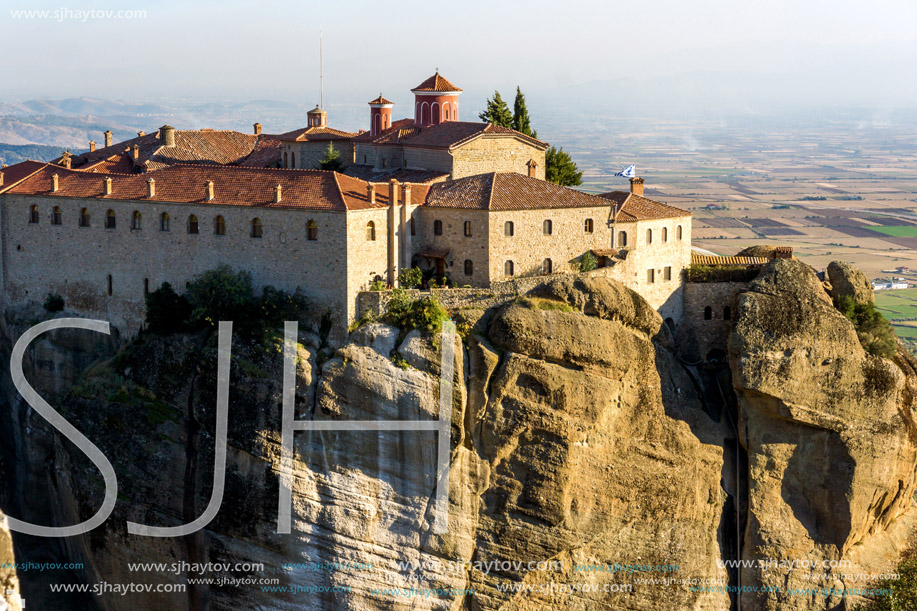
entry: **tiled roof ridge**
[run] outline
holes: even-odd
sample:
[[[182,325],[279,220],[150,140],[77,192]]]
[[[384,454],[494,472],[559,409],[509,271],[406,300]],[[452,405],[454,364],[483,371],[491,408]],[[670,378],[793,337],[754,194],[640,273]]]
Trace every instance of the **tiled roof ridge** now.
[[[32,163],[40,164],[35,170],[8,184],[0,185],[0,193],[3,193],[37,174],[52,164],[36,160],[28,159],[22,161],[17,164],[13,164],[14,166],[19,164]],[[10,166],[6,168],[0,169],[4,174],[5,177]]]

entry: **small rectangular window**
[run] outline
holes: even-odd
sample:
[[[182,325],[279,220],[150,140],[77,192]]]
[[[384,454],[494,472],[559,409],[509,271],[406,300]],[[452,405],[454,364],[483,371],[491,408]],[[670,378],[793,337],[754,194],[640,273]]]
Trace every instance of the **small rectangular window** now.
[[[669,281],[672,279],[672,270],[671,266],[666,266],[664,269],[664,280]]]
[[[650,283],[654,283],[655,281],[655,269],[650,269],[648,270],[647,271],[647,282]]]

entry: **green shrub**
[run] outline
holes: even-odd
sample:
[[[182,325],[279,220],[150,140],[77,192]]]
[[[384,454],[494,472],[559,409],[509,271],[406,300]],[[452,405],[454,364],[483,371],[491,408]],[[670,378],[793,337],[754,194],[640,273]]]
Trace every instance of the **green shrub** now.
[[[194,278],[188,285],[188,300],[192,307],[191,320],[193,324],[215,326],[221,321],[236,321],[246,325],[252,322],[252,315],[256,307],[251,274],[245,271],[233,271],[228,265],[221,265]]]
[[[413,267],[409,269],[402,269],[398,277],[399,285],[401,288],[410,289],[419,287],[422,284],[423,276],[422,270],[416,267]]]
[[[382,291],[387,289],[386,284],[381,280],[374,280],[370,285],[370,291]]]
[[[262,291],[262,295],[258,300],[260,308],[260,322],[267,326],[276,327],[287,321],[301,321],[305,319],[308,309],[308,300],[298,288],[293,294],[276,289],[272,286],[265,286]]]
[[[145,298],[146,306],[146,324],[149,331],[161,335],[167,335],[184,330],[190,323],[192,307],[185,297],[177,294],[172,288],[170,284],[166,282],[158,289],[147,294]]]
[[[394,325],[406,333],[419,328],[425,333],[435,336],[441,332],[443,322],[449,319],[449,315],[434,297],[424,297],[413,301],[404,289],[394,289],[389,301],[384,319],[388,323]]]
[[[855,607],[853,611],[901,611],[917,609],[917,558],[909,557],[901,561],[897,567],[898,579],[883,579],[872,585],[875,595],[865,603]]]
[[[48,293],[45,301],[43,305],[44,309],[50,312],[61,312],[64,308],[64,301],[63,297],[55,293]]]
[[[597,261],[595,257],[590,250],[588,251],[579,258],[579,272],[587,272],[596,269],[597,265]]]
[[[836,306],[854,325],[859,340],[864,349],[871,354],[882,357],[889,358],[897,351],[897,341],[891,326],[874,304],[856,304],[850,296],[842,296]]]
[[[737,265],[725,265],[721,266],[705,265],[693,265],[685,269],[685,278],[687,282],[699,283],[712,282],[747,282],[753,280],[760,272],[760,268]]]

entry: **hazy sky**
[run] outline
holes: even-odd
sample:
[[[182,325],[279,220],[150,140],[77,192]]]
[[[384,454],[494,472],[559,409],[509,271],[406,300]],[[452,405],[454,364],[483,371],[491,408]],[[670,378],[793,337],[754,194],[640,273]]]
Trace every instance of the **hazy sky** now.
[[[324,30],[326,99],[364,102],[380,92],[400,103],[408,103],[408,90],[439,67],[442,73],[466,91],[485,94],[498,87],[507,94],[517,84],[530,91],[562,89],[578,84],[623,78],[644,79],[678,78],[693,72],[720,72],[744,75],[766,73],[824,74],[835,80],[849,77],[851,90],[859,87],[860,79],[890,87],[885,97],[897,93],[884,77],[897,74],[913,88],[913,61],[917,59],[917,3],[912,0],[625,0],[576,2],[476,0],[416,2],[263,0],[259,2],[180,0],[116,2],[84,0],[27,1],[0,0],[0,98],[91,96],[134,101],[175,97],[294,100],[309,103],[317,101],[318,32]],[[74,18],[73,11],[146,11],[145,19]],[[13,10],[71,10],[65,19],[14,17]]]

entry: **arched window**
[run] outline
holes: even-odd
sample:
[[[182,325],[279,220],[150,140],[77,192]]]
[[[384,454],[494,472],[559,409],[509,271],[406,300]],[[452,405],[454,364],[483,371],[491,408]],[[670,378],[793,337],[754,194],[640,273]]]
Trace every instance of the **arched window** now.
[[[105,228],[108,229],[112,229],[116,228],[116,216],[113,210],[109,209],[106,213]]]
[[[131,230],[141,230],[142,226],[142,216],[139,211],[135,211],[132,213],[131,226]]]
[[[542,273],[545,275],[551,274],[553,270],[553,266],[552,261],[549,257],[543,260],[542,267]]]
[[[318,229],[317,224],[314,220],[309,220],[307,223],[307,240],[312,241],[317,241],[317,233]]]
[[[504,227],[504,232],[505,236],[510,237],[514,236],[514,223],[511,221],[506,221]]]
[[[415,234],[416,236],[415,222],[414,218],[411,218],[409,222],[410,228],[410,235],[414,236]]]
[[[553,231],[553,224],[551,220],[550,219],[546,219],[543,223],[543,231],[544,235],[551,235]]]
[[[585,220],[584,225],[584,232],[589,234],[593,233],[594,229],[594,226],[593,219],[589,218]]]
[[[111,274],[110,273],[107,277],[107,292],[108,296],[112,296],[113,294],[113,278]]]
[[[420,114],[421,122],[420,120],[421,125],[426,125],[428,122],[428,106],[427,102],[421,102],[421,110]]]
[[[464,224],[464,234],[467,238],[472,236],[472,222],[470,221],[465,221]]]
[[[433,234],[438,236],[443,234],[443,227],[442,222],[441,220],[435,220],[433,226]]]
[[[170,231],[170,218],[168,213],[163,212],[160,217],[160,227],[161,231]]]
[[[662,230],[662,241],[663,243],[667,242],[668,236],[668,232],[667,228],[664,227]]]
[[[504,265],[504,276],[514,276],[514,264],[512,260],[507,260]]]
[[[620,231],[618,235],[618,248],[622,248],[627,246],[627,232],[623,231]]]
[[[288,153],[286,152],[284,152],[283,161],[283,166],[284,168],[288,168]]]
[[[148,295],[149,293],[149,278],[144,278],[144,286],[143,291],[144,295]]]
[[[295,152],[294,152],[292,153],[291,154],[291,168],[294,169],[296,168],[295,156]]]
[[[647,229],[646,232],[646,243],[651,245],[653,237],[652,230],[652,229]]]
[[[188,223],[188,234],[199,234],[199,226],[197,216],[193,214],[189,216]]]
[[[431,122],[434,124],[438,124],[440,121],[440,107],[438,103],[434,102],[431,107],[432,109],[432,115]]]
[[[464,275],[469,276],[473,275],[473,264],[472,260],[468,259],[464,261]]]
[[[704,308],[704,320],[711,320],[712,318],[712,307],[708,306]]]
[[[79,227],[90,227],[90,216],[89,212],[87,208],[82,208],[80,212],[79,223]]]
[[[60,206],[54,206],[52,213],[52,222],[51,220],[52,225],[62,225],[62,212]]]
[[[682,227],[683,226],[679,225],[676,230],[676,237],[678,241],[682,240]]]
[[[263,232],[263,228],[261,220],[256,217],[252,220],[251,227],[251,238],[262,238]]]
[[[375,225],[373,221],[369,221],[366,227],[366,241],[376,241],[376,236]]]
[[[221,215],[215,216],[214,226],[214,230],[215,234],[220,236],[225,235],[226,231],[226,227],[225,218]]]
[[[723,314],[723,319],[726,320],[730,320],[731,318],[731,307],[727,305],[727,306],[724,307]]]
[[[35,224],[39,223],[39,213],[37,205],[31,205],[29,212],[29,224]]]

